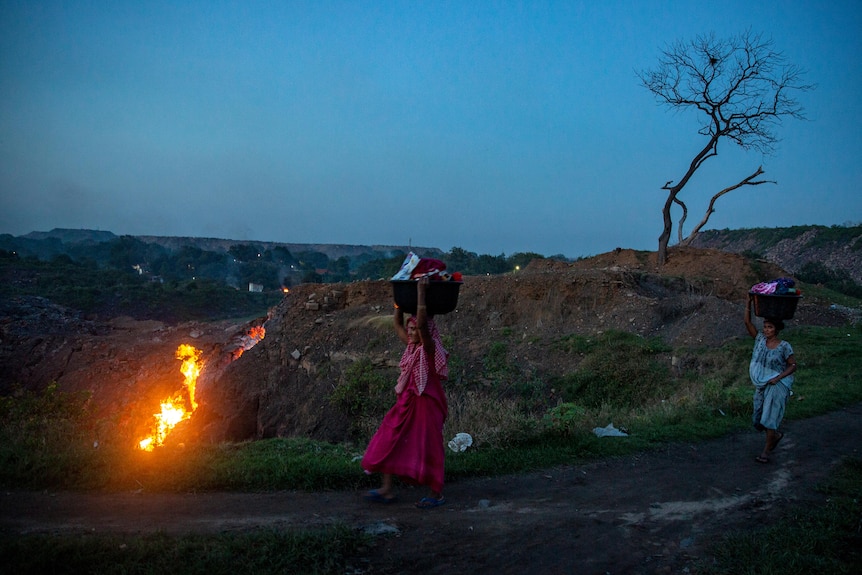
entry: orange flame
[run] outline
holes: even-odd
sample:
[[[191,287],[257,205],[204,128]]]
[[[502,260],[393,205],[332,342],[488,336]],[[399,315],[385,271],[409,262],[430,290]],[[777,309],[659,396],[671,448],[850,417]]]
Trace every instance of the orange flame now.
[[[139,449],[146,451],[152,451],[158,446],[162,445],[170,432],[176,425],[182,421],[190,418],[197,405],[195,398],[196,381],[203,366],[200,357],[201,351],[188,344],[181,344],[176,350],[176,358],[182,360],[181,372],[185,375],[184,388],[171,397],[163,400],[160,405],[161,409],[160,413],[154,414],[155,421],[153,433],[139,442]],[[186,410],[186,401],[184,391],[188,391],[188,398],[191,409]]]
[[[200,355],[201,351],[190,345],[186,344],[181,344],[178,348],[176,354],[176,358],[183,361],[181,371],[185,377],[184,384],[188,391],[192,412],[197,409],[197,403],[195,399],[196,380],[200,373],[201,367]]]
[[[249,328],[248,335],[245,335],[240,339],[238,347],[235,348],[232,353],[232,361],[234,361],[243,355],[243,353],[254,346],[265,337],[266,331],[262,325]]]

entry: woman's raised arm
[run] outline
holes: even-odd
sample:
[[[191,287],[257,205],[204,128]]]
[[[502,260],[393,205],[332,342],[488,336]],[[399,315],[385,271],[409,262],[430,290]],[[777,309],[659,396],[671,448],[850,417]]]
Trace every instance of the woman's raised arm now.
[[[751,307],[753,302],[753,298],[751,294],[748,294],[748,299],[745,306],[744,318],[744,322],[747,330],[750,336],[754,338],[757,336],[757,329],[754,325],[751,320]]]

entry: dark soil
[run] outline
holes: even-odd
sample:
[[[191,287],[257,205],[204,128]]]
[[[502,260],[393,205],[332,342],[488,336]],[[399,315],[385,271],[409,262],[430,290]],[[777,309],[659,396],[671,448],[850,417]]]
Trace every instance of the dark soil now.
[[[304,528],[341,522],[376,535],[369,556],[355,559],[352,572],[372,574],[527,573],[696,573],[699,565],[710,561],[708,548],[727,532],[767,525],[791,509],[815,506],[826,499],[814,489],[844,456],[862,457],[856,437],[862,433],[862,404],[819,417],[785,424],[785,437],[768,465],[754,462],[764,437],[751,430],[708,442],[670,445],[659,451],[513,476],[457,481],[446,486],[447,505],[429,511],[416,509],[412,504],[425,493],[414,488],[400,488],[397,502],[385,505],[365,502],[359,492],[196,493],[176,494],[126,493],[4,493],[0,499],[0,528],[3,534],[140,533],[164,532],[169,534],[237,532],[259,528]]]

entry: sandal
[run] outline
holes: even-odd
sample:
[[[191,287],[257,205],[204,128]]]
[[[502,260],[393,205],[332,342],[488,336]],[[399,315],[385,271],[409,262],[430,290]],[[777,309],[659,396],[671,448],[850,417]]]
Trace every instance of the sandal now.
[[[770,462],[769,458],[761,455],[756,457],[755,460],[758,463],[765,464]]]
[[[382,494],[377,490],[372,490],[367,492],[364,496],[364,500],[371,502],[385,504],[389,504],[395,501],[396,499],[395,495],[386,496]]]
[[[430,509],[438,507],[443,505],[446,503],[446,499],[441,496],[440,498],[424,497],[414,505],[420,509]]]

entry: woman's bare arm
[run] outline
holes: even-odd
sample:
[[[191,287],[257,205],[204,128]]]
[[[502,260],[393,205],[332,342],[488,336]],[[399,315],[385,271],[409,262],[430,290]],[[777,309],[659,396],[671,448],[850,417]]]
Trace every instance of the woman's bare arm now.
[[[430,280],[426,277],[421,277],[417,283],[417,306],[416,323],[421,339],[423,348],[429,358],[433,358],[435,354],[435,344],[431,336],[428,324],[428,319],[426,303],[426,290]]]
[[[744,315],[744,322],[747,330],[750,336],[754,338],[756,337],[758,332],[751,320],[751,307],[753,302],[753,298],[751,294],[749,294],[748,299],[746,303]]]
[[[396,306],[395,311],[393,317],[393,326],[400,340],[405,344],[408,342],[407,332],[404,326],[404,315],[402,310]]]

